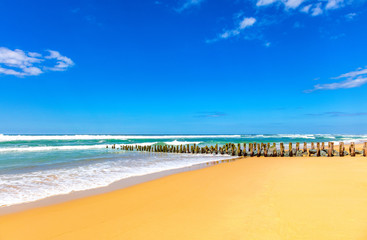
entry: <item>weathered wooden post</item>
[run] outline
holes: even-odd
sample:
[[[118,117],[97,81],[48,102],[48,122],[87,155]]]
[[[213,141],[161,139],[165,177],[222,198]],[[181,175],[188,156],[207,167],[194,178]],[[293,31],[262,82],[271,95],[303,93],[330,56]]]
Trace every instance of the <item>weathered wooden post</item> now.
[[[325,148],[325,143],[324,142],[320,143],[322,144],[321,149],[322,150],[326,149]]]
[[[238,156],[242,156],[241,145],[242,144],[238,143],[237,150],[237,154]]]
[[[292,157],[293,155],[292,143],[289,143],[289,157]]]
[[[272,145],[273,151],[273,157],[277,157],[277,154],[276,143],[273,143],[273,147]]]
[[[247,155],[246,144],[247,143],[243,143],[243,156],[246,156]]]
[[[367,142],[364,143],[363,152],[363,156],[366,157],[367,157]]]
[[[231,155],[234,156],[235,156],[235,147],[233,144],[231,147]]]
[[[298,142],[296,142],[296,154],[297,154],[300,148],[300,143]]]
[[[262,151],[261,146],[259,142],[257,145],[257,157],[260,157],[261,155],[261,149]]]
[[[332,157],[333,153],[332,155],[333,152],[332,151],[331,142],[328,142],[328,157]]]
[[[307,142],[304,142],[303,152],[307,152]]]
[[[315,149],[314,142],[311,142],[311,149],[314,150]]]
[[[353,141],[350,145],[349,150],[350,148],[350,155],[353,157],[355,157],[355,144]]]
[[[250,155],[252,158],[254,154],[253,145],[252,143],[249,143],[249,149]]]
[[[343,142],[339,142],[339,155],[340,157],[344,156],[344,143]]]
[[[320,144],[321,143],[317,142],[317,149],[316,156],[319,157],[320,157],[321,153],[320,155]]]
[[[284,143],[280,143],[280,156],[283,157],[284,157]]]

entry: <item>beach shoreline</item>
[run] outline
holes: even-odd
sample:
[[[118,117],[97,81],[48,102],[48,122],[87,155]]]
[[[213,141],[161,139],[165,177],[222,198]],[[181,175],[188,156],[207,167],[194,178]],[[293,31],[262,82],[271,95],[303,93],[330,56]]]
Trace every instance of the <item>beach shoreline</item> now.
[[[244,158],[191,171],[180,172],[115,191],[90,196],[43,207],[34,208],[24,211],[0,216],[0,239],[173,239],[327,239],[367,239],[367,157],[344,157],[262,157]]]
[[[24,211],[35,208],[44,207],[65,202],[100,194],[102,194],[122,189],[139,184],[150,181],[167,176],[183,172],[196,170],[214,165],[239,159],[240,158],[228,158],[230,159],[216,160],[211,161],[204,163],[200,163],[189,166],[165,170],[158,172],[130,177],[121,179],[106,186],[89,189],[78,191],[74,191],[66,194],[62,194],[50,196],[45,198],[34,201],[16,204],[8,206],[0,206],[0,216],[19,212]]]

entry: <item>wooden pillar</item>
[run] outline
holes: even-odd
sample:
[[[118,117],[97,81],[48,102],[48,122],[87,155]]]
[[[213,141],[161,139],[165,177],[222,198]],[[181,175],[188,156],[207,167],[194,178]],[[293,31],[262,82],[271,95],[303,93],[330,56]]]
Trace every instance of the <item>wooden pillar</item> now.
[[[252,158],[254,154],[253,145],[252,143],[249,143],[249,149],[250,155]]]
[[[320,144],[321,143],[317,142],[317,151],[316,155],[318,158],[321,154],[320,153]]]
[[[273,157],[277,157],[277,152],[276,143],[273,143]]]
[[[247,143],[243,143],[243,156],[246,156],[247,155],[246,144]]]
[[[325,143],[323,142],[322,141],[321,150],[324,150],[325,148]]]
[[[297,154],[300,148],[300,143],[298,141],[296,144],[296,154]]]
[[[303,152],[307,152],[307,142],[304,142],[304,145]]]
[[[331,142],[328,142],[328,157],[332,157],[332,146]]]
[[[289,143],[289,156],[292,157],[293,155],[292,143]]]
[[[261,155],[261,150],[260,143],[258,143],[257,146],[257,156],[260,157]]]
[[[284,157],[284,143],[280,143],[280,156],[283,157]]]
[[[350,148],[350,155],[353,157],[355,157],[355,144],[353,141],[350,145],[349,150]]]
[[[343,142],[339,142],[339,155],[340,157],[344,156],[344,143]]]
[[[364,143],[363,152],[363,156],[366,157],[367,157],[367,142]]]

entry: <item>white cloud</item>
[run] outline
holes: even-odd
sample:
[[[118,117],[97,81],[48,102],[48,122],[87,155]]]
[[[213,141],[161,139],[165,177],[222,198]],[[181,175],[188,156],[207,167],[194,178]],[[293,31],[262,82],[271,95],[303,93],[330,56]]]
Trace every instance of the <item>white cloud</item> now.
[[[301,5],[304,1],[305,0],[288,0],[284,2],[284,3],[286,7],[286,8],[290,8],[294,9]]]
[[[260,7],[262,6],[266,6],[274,3],[277,2],[284,4],[284,6],[288,9],[294,9],[300,6],[305,0],[257,0],[256,6]]]
[[[65,56],[63,56],[57,51],[49,50],[47,51],[51,54],[50,55],[45,57],[47,59],[56,59],[57,61],[55,66],[48,68],[49,69],[55,71],[63,71],[67,69],[69,67],[74,65],[73,61],[69,58]]]
[[[199,6],[204,0],[185,0],[185,1],[182,6],[176,9],[177,12],[181,12],[187,9],[195,6]]]
[[[339,8],[343,6],[344,0],[328,0],[327,5],[326,3],[325,9],[335,9]]]
[[[345,0],[317,0],[313,1],[303,0],[257,0],[256,5],[257,7],[261,7],[270,5],[276,3],[283,5],[286,10],[296,9],[301,6],[300,11],[305,13],[309,13],[313,16],[317,16],[322,14],[324,11],[333,10],[343,7],[347,4],[351,4],[352,1],[345,2]]]
[[[225,39],[239,35],[243,30],[254,25],[256,21],[256,19],[252,17],[244,17],[238,24],[238,25],[235,29],[227,30],[225,31],[216,38],[211,40],[208,40],[205,42],[209,43],[217,41],[221,39]]]
[[[354,18],[357,14],[358,13],[348,13],[350,14],[346,14],[345,17],[349,20],[353,20]]]
[[[367,67],[363,68],[358,68],[357,70],[347,73],[346,73],[332,79],[348,78],[351,78],[366,74],[367,76]]]
[[[313,16],[317,16],[322,14],[323,12],[323,10],[321,8],[321,3],[319,3],[315,5],[313,9],[312,7],[311,13],[312,11],[311,15]]]
[[[311,4],[304,6],[300,11],[305,13],[309,13],[309,11],[312,6],[312,4]]]
[[[244,29],[253,25],[256,21],[256,19],[252,17],[247,18],[245,17],[240,23],[239,29]]]
[[[43,57],[42,54],[34,52],[26,52],[22,50],[18,49],[12,50],[4,47],[0,47],[0,74],[7,75],[11,75],[20,77],[29,76],[34,76],[42,74],[44,70],[59,71],[63,71],[74,64],[71,59],[61,55],[59,52],[50,50],[48,51],[50,55]],[[56,59],[56,64],[53,63]]]
[[[258,6],[264,6],[269,5],[277,1],[278,0],[258,0],[256,4]]]
[[[363,68],[360,68],[355,71],[354,71],[347,73],[341,75],[331,79],[346,79],[340,82],[336,82],[327,84],[319,84],[315,85],[313,89],[304,91],[308,93],[318,90],[326,90],[345,89],[359,87],[367,83],[367,67]]]

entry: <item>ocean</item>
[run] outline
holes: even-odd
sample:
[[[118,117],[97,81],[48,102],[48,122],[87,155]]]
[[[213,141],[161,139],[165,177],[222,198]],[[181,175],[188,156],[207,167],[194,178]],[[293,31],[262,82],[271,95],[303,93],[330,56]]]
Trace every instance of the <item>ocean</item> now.
[[[173,169],[191,166],[197,164],[231,158],[230,156],[205,154],[150,153],[146,152],[129,152],[105,147],[108,146],[124,144],[143,145],[162,145],[199,144],[199,146],[222,145],[226,143],[273,142],[277,143],[300,142],[338,142],[342,141],[346,143],[367,141],[367,135],[342,135],[320,134],[258,134],[236,135],[10,135],[0,134],[0,206],[5,206],[34,201],[56,195],[106,186],[121,179]]]

